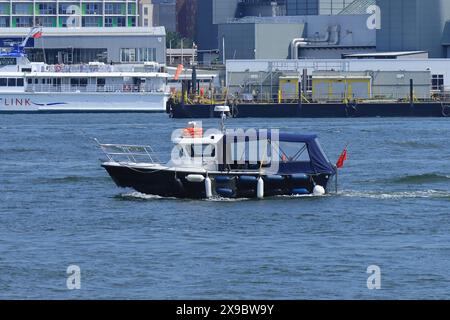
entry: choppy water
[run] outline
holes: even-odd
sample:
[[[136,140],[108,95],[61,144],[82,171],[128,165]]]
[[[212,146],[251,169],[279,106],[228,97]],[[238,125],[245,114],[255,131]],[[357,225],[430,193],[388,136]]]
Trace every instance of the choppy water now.
[[[172,129],[184,126],[185,120],[169,120],[165,115],[84,114],[80,115],[0,115],[0,298],[64,298],[235,299],[318,299],[341,298],[371,299],[450,298],[450,123],[445,119],[330,119],[318,120],[296,119],[264,120],[234,119],[227,122],[230,127],[272,127],[294,132],[317,133],[330,158],[336,159],[345,144],[349,142],[349,159],[340,175],[340,194],[322,197],[277,198],[261,201],[195,201],[164,199],[118,189],[99,165],[101,154],[92,141],[93,136],[106,143],[151,144],[164,155],[172,148],[168,143]],[[69,291],[66,287],[66,267],[73,264],[81,267],[81,290]],[[382,290],[368,291],[366,267],[378,264],[382,273]],[[216,126],[216,120],[204,121],[204,126]]]

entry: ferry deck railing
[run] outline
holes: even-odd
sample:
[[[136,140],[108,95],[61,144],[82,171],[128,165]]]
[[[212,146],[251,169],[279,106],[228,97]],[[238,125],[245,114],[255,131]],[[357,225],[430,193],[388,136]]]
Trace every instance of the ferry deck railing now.
[[[77,93],[86,92],[109,93],[113,92],[124,93],[159,93],[166,91],[161,87],[154,86],[134,85],[122,84],[124,85],[88,85],[84,86],[78,85],[73,86],[71,85],[63,85],[41,84],[28,84],[25,89],[25,92],[34,92],[55,93],[62,92]]]
[[[138,163],[147,163],[156,164],[161,162],[157,154],[151,146],[147,145],[143,146],[137,145],[113,144],[104,144],[100,143],[97,139],[94,139],[103,152],[106,156],[110,162],[115,162],[119,163],[123,162]]]

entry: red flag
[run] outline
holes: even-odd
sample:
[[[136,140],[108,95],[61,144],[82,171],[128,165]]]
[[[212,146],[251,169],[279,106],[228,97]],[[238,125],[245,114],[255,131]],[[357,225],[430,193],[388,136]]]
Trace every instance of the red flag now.
[[[347,148],[345,148],[339,158],[336,164],[337,169],[338,168],[342,168],[344,165],[345,160],[347,160]]]
[[[39,31],[35,33],[32,35],[32,38],[37,39],[42,37],[42,31]]]
[[[178,80],[180,75],[181,75],[182,72],[184,67],[182,64],[179,64],[177,67],[175,75],[174,80]]]

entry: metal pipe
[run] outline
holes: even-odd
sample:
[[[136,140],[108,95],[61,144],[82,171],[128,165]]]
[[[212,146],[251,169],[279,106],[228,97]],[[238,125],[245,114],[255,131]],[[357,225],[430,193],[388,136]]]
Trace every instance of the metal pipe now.
[[[291,45],[291,59],[298,59],[298,47],[301,45],[307,45],[306,39],[304,38],[296,38],[292,40]]]

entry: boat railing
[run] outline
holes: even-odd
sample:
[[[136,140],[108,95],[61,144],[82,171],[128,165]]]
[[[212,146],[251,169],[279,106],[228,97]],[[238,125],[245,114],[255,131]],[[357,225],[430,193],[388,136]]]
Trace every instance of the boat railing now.
[[[96,138],[95,140],[96,142],[102,150],[110,162],[115,162],[119,163],[123,162],[140,163],[147,163],[149,162],[153,164],[160,163],[161,162],[157,154],[150,145],[143,146],[139,145],[110,144],[104,144],[100,143]]]
[[[84,92],[113,93],[115,92],[120,93],[144,93],[161,92],[165,92],[164,88],[162,87],[147,85],[133,85],[129,84],[113,85],[84,85],[86,86],[78,85],[63,85],[41,84],[27,84],[25,91],[28,92],[42,92],[55,93],[59,92],[80,93]]]
[[[180,92],[172,93],[172,97],[176,103],[183,102],[186,104],[201,104],[210,105],[225,104],[229,105],[252,104],[288,104],[299,103],[298,93],[280,94],[272,94],[268,93],[252,95],[251,93],[234,95],[232,94],[207,94],[201,95],[195,94],[186,94],[183,98]],[[344,94],[324,95],[312,94],[312,92],[302,93],[302,104],[315,103],[325,104],[330,103],[349,104],[353,105],[361,103],[409,103],[411,99],[408,94],[380,94],[374,93],[367,97],[353,95],[349,96]],[[443,101],[450,101],[450,93],[444,94],[435,94],[429,95],[418,95],[414,94],[413,101],[417,103]]]

